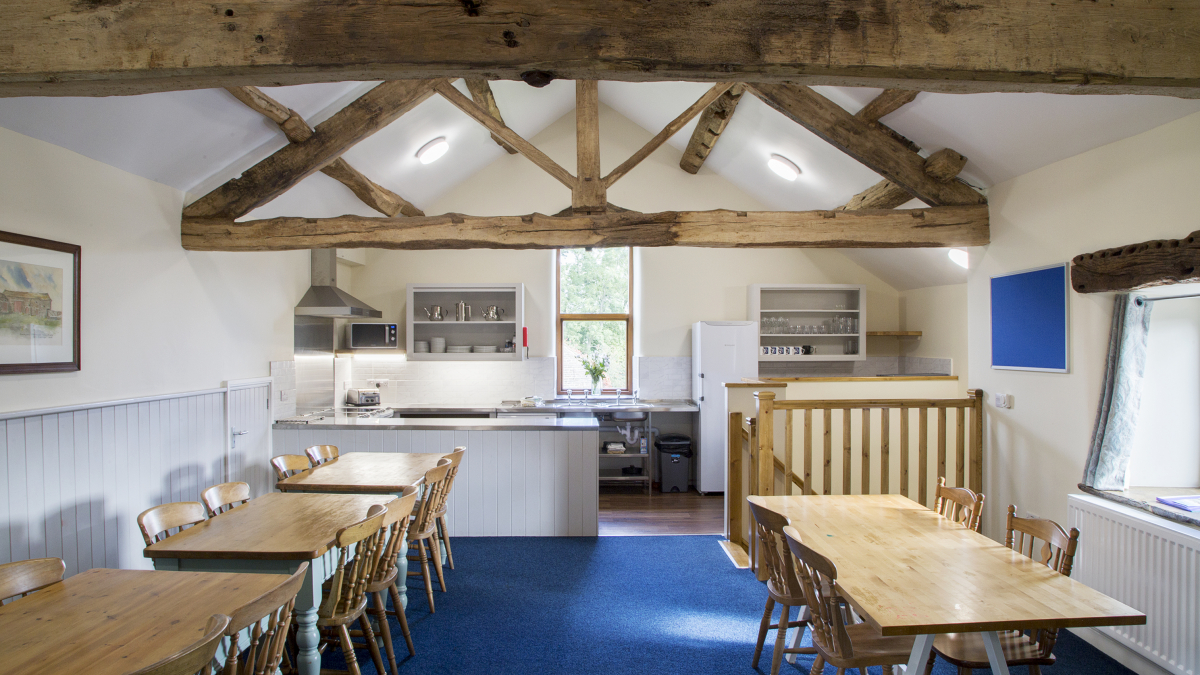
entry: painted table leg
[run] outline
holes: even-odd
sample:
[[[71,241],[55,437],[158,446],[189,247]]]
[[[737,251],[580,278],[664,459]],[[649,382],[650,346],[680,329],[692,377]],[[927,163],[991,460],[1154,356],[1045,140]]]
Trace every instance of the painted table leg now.
[[[931,634],[917,636],[905,671],[906,675],[922,675],[932,649],[934,638],[935,636]]]
[[[981,633],[991,669],[993,675],[1009,675],[1009,671],[1004,656],[998,633],[994,631],[989,631]]]
[[[317,618],[317,607],[301,610],[297,610],[294,615],[297,626],[296,640],[298,648],[297,667],[301,675],[319,675],[321,666],[321,657],[318,651],[319,641],[319,633],[316,626]]]

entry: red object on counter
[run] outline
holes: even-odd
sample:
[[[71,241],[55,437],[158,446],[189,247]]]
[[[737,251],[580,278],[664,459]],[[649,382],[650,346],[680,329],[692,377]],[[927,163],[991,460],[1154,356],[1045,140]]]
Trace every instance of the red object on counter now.
[[[523,347],[528,347],[528,328],[523,326]]]

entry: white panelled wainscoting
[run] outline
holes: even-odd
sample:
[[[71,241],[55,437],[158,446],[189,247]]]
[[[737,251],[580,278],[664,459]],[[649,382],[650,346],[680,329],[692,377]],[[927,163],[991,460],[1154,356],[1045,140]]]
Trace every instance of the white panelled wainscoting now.
[[[1147,624],[1140,626],[1119,626],[1073,630],[1086,639],[1095,631],[1170,673],[1196,675],[1200,670],[1200,531],[1093,495],[1071,495],[1068,499],[1069,527],[1079,528],[1081,534],[1072,578],[1147,614]],[[1133,668],[1128,659],[1113,653],[1119,660]],[[1134,668],[1140,672],[1157,672],[1152,669]],[[1088,639],[1102,649],[1108,646]]]
[[[0,415],[0,486],[6,492],[0,499],[0,563],[50,556],[64,559],[68,576],[96,567],[152,569],[142,554],[144,544],[136,522],[137,515],[149,507],[172,501],[198,501],[203,488],[226,481],[243,480],[251,485],[252,496],[259,496],[273,486],[268,464],[270,457],[270,379],[230,382],[227,388]],[[236,437],[229,434],[231,428],[248,433]]]

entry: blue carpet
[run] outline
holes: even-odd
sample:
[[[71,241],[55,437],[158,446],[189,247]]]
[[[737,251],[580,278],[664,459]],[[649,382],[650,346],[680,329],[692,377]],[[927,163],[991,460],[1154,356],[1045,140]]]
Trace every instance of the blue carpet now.
[[[393,623],[398,662],[402,673],[439,674],[463,673],[516,674],[541,673],[753,673],[750,662],[767,593],[748,571],[734,569],[712,536],[665,536],[659,537],[547,538],[453,538],[457,570],[445,570],[449,593],[435,592],[436,613],[430,613],[421,577],[409,578],[407,613],[417,653],[409,658],[399,628]],[[1064,630],[1057,647],[1058,665],[1043,670],[1048,675],[1124,675],[1133,673]],[[810,672],[812,656],[800,655],[795,666],[784,662],[780,672],[791,675]],[[769,672],[774,635],[771,631],[757,672]],[[364,673],[376,673],[368,653],[362,649],[356,656]],[[325,667],[343,668],[341,654],[335,649],[325,655]],[[954,675],[956,670],[939,661],[935,675]],[[1012,668],[1013,675],[1025,675],[1026,668]]]

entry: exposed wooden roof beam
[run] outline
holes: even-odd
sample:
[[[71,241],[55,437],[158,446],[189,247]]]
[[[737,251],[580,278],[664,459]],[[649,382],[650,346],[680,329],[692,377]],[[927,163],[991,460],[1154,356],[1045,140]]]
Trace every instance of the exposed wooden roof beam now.
[[[1080,293],[1125,292],[1152,287],[1200,280],[1200,230],[1178,240],[1156,240],[1075,256],[1071,266],[1071,283],[1074,290]]]
[[[887,89],[878,95],[858,112],[855,116],[867,122],[877,122],[883,117],[895,111],[914,100],[920,92],[908,90]]]
[[[235,219],[270,201],[339,157],[351,147],[384,127],[429,97],[439,80],[385,82],[375,87],[317,126],[311,137],[300,143],[291,143],[231,180],[184,208],[182,215],[192,217],[222,217]]]
[[[1017,0],[1001,3],[931,3],[888,0],[869,6],[845,0],[777,2],[734,0],[599,3],[594,0],[490,0],[485,3],[344,3],[238,2],[216,5],[204,0],[129,3],[106,0],[7,0],[0,31],[0,90],[5,95],[110,95],[199,88],[356,80],[473,77],[538,80],[563,79],[755,81],[902,88],[953,92],[1014,91],[1136,93],[1200,97],[1200,10],[1195,3],[1170,0],[1098,3]]]
[[[460,92],[448,81],[441,81],[435,88],[437,92],[458,108],[484,126],[567,187],[574,190],[576,182],[576,177],[525,139],[513,131],[502,122],[493,117],[486,109],[478,105]]]
[[[322,168],[321,172],[341,182],[370,207],[386,215],[423,216],[423,212],[395,193],[375,183],[352,167],[349,163],[340,157]],[[228,87],[230,93],[252,109],[278,124],[290,143],[302,143],[313,135],[313,129],[299,114],[276,101],[254,86]]]
[[[889,209],[896,208],[912,199],[913,195],[902,187],[888,180],[876,184],[855,196],[840,209],[845,210],[876,209]],[[934,153],[925,160],[924,169],[928,175],[941,182],[946,182],[954,179],[966,163],[967,158],[948,147]]]
[[[925,159],[871,124],[856,117],[809,88],[790,85],[752,84],[747,87],[763,101],[783,114],[928,204],[936,206],[985,203],[985,198],[967,185],[958,181],[942,182],[925,173]]]
[[[466,85],[475,103],[484,108],[498,121],[503,123],[503,119],[493,92],[488,81],[481,78],[465,78]],[[510,154],[518,154],[517,149],[509,145],[496,135],[492,134],[492,140],[502,147]]]
[[[689,122],[703,111],[735,84],[733,82],[717,83],[698,100],[673,120],[641,148],[602,179],[606,189],[634,168],[642,161],[665,143]]]
[[[697,125],[680,161],[680,167],[689,173],[696,174],[705,161],[732,117],[745,89],[743,84],[736,84],[723,94],[705,109],[698,119]]]
[[[238,223],[228,220],[184,218],[182,225],[182,244],[188,250],[241,251],[291,250],[308,248],[467,249],[471,248],[532,249],[629,246],[756,247],[869,247],[873,248],[971,246],[989,243],[988,207],[981,205],[910,210],[774,212],[744,212],[726,211],[642,213],[632,212],[561,216],[542,215],[481,217],[451,214],[430,217],[392,219],[345,216],[324,219],[284,218]]]
[[[601,177],[599,134],[599,115],[598,83],[594,80],[578,80],[576,84],[576,108],[577,166],[578,178],[576,186],[572,191],[572,207],[576,213],[601,212],[605,210],[607,204],[606,189]]]

